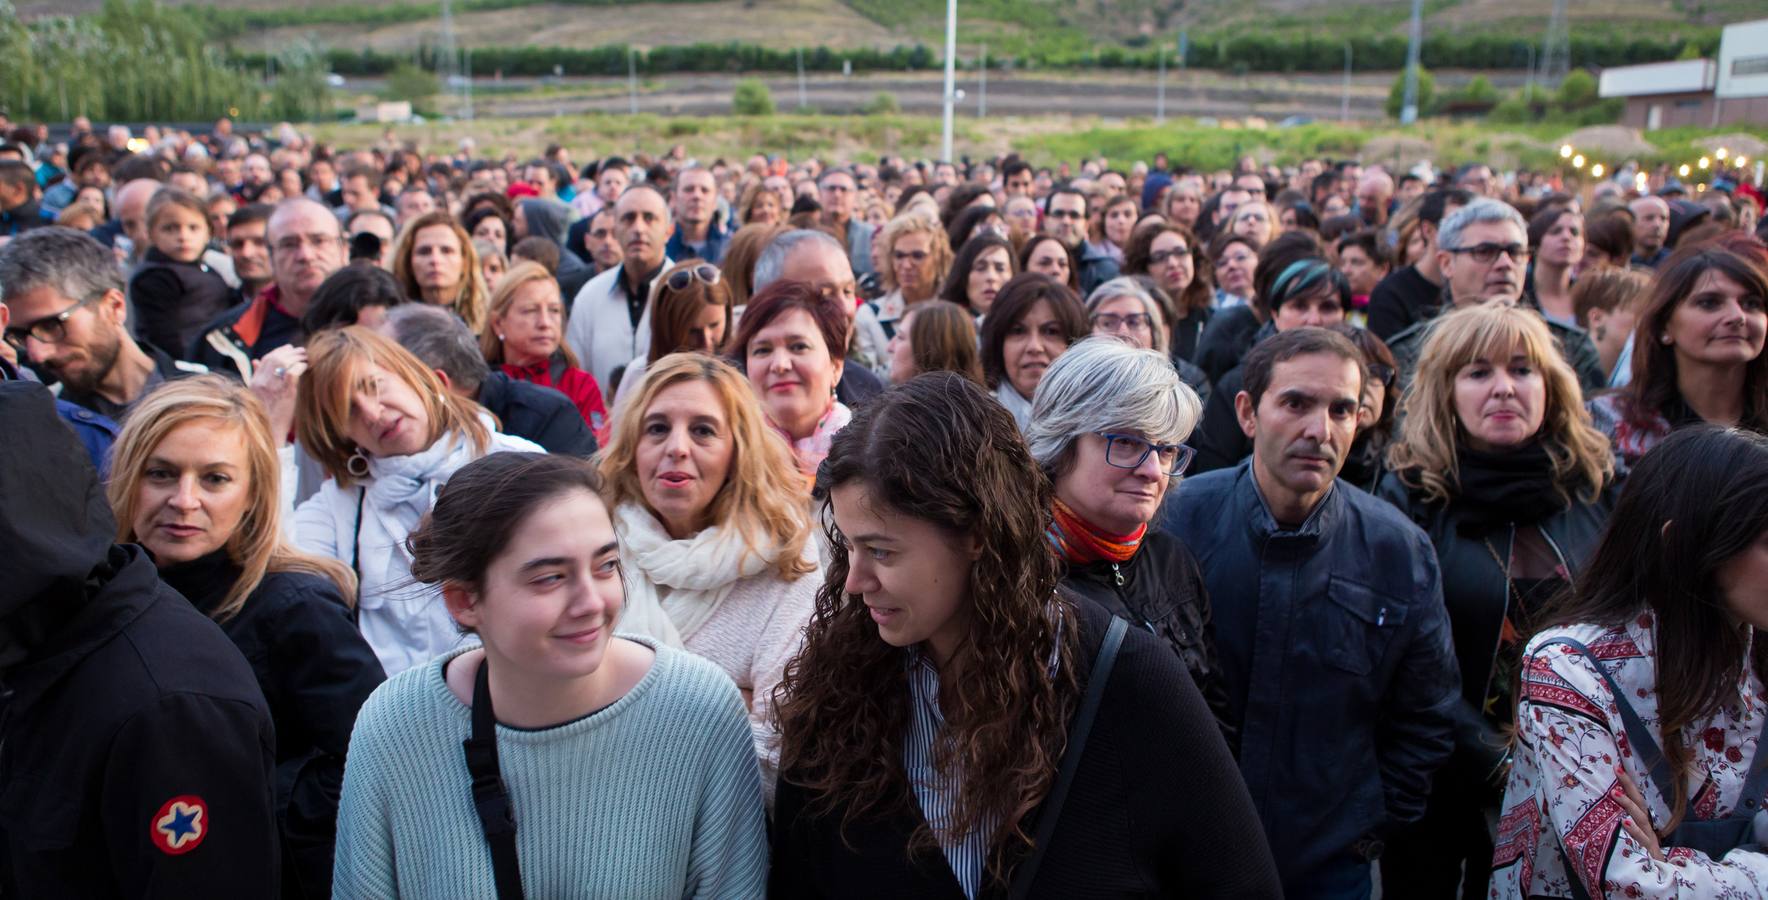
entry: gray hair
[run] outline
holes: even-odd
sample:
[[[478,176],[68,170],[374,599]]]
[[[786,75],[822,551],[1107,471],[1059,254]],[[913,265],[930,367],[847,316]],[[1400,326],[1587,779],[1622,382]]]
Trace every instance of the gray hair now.
[[[420,360],[427,367],[443,371],[455,387],[475,396],[490,372],[477,341],[470,329],[454,314],[445,308],[419,303],[405,303],[388,310],[386,322],[394,340]]]
[[[1444,250],[1455,250],[1462,247],[1462,233],[1470,224],[1507,223],[1514,225],[1526,243],[1527,225],[1520,212],[1507,203],[1487,198],[1477,198],[1443,219],[1438,231],[1438,247]]]
[[[124,290],[124,282],[113,253],[85,232],[58,226],[36,228],[15,238],[0,249],[0,302],[15,302],[19,295],[47,287],[63,297],[78,301],[91,300],[111,290]]]
[[[1075,441],[1083,434],[1110,431],[1132,432],[1158,444],[1179,444],[1191,434],[1201,417],[1201,402],[1163,353],[1135,348],[1116,338],[1094,337],[1077,342],[1052,363],[1037,386],[1025,438],[1032,455],[1053,482],[1072,463]]]
[[[1118,297],[1132,297],[1140,302],[1145,313],[1149,316],[1154,350],[1164,353],[1167,349],[1166,330],[1167,326],[1161,305],[1135,276],[1119,276],[1108,280],[1096,287],[1086,299],[1085,310],[1090,320],[1100,305],[1109,300]]]
[[[847,249],[832,236],[823,231],[808,229],[797,229],[780,234],[770,242],[757,259],[753,276],[753,292],[758,293],[764,288],[782,278],[786,259],[805,242],[820,243],[847,259]]]

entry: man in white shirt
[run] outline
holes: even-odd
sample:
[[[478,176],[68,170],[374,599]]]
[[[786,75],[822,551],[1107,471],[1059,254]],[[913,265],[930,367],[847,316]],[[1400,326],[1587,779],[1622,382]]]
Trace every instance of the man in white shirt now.
[[[627,188],[615,205],[615,229],[624,256],[621,264],[597,275],[580,290],[573,301],[565,338],[583,368],[590,372],[611,404],[617,382],[613,376],[632,360],[647,353],[650,336],[649,298],[651,282],[671,264],[664,249],[674,228],[668,206],[661,193],[646,183]]]

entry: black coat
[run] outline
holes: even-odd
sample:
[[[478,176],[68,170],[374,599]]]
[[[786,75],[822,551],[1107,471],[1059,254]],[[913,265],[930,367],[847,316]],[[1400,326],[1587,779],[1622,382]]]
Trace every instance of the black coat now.
[[[37,384],[0,383],[0,522],[0,767],[0,896],[25,898],[276,897],[278,881],[278,838],[274,818],[274,732],[267,704],[244,658],[220,629],[163,583],[142,548],[111,544],[116,528],[95,473],[70,431],[61,425],[48,392]]]
[[[1126,635],[1058,823],[1029,892],[1031,897],[1280,897],[1275,866],[1243,784],[1191,677],[1170,650],[1137,628]],[[908,789],[892,814],[853,823],[842,837],[841,810],[813,816],[809,792],[793,782],[794,772],[782,771],[776,799],[769,896],[777,898],[962,898],[960,885],[937,846],[904,853],[923,818]],[[1083,691],[1110,617],[1102,607],[1078,602],[1079,643],[1075,661]],[[987,883],[981,896],[1005,897],[1004,885]],[[1035,811],[1024,827],[1035,833]]]
[[[550,453],[588,458],[597,452],[598,446],[581,413],[568,396],[557,390],[514,379],[501,372],[491,372],[480,387],[476,401],[499,419],[503,433],[533,441]]]
[[[246,658],[267,701],[276,728],[277,814],[283,837],[283,897],[330,898],[337,813],[349,740],[360,707],[385,677],[377,657],[357,629],[336,585],[327,579],[307,573],[269,572],[234,615],[219,624]],[[161,569],[161,577],[210,617],[241,574],[222,550],[198,560]]]
[[[1252,440],[1246,436],[1240,425],[1235,404],[1236,395],[1244,389],[1243,370],[1238,364],[1217,379],[1208,400],[1204,404],[1203,414],[1192,440],[1196,452],[1188,473],[1197,474],[1233,467],[1252,453]]]
[[[236,303],[237,294],[220,275],[203,262],[183,263],[172,260],[156,248],[149,248],[142,264],[130,278],[128,292],[135,313],[134,330],[139,338],[176,358],[190,358],[197,340],[208,331],[212,322]]]
[[[1367,329],[1385,341],[1414,324],[1428,317],[1440,303],[1442,288],[1420,274],[1414,266],[1407,266],[1393,271],[1378,282],[1370,296],[1367,308]]]
[[[1148,531],[1134,557],[1122,564],[1105,561],[1068,567],[1063,583],[1072,591],[1164,641],[1187,667],[1219,724],[1226,721],[1227,701],[1215,652],[1207,590],[1196,561],[1180,540],[1164,532]]]
[[[1217,312],[1205,327],[1199,340],[1194,361],[1205,373],[1213,383],[1217,382],[1230,370],[1238,366],[1245,354],[1263,335],[1261,331],[1264,325],[1250,306],[1238,306]]]

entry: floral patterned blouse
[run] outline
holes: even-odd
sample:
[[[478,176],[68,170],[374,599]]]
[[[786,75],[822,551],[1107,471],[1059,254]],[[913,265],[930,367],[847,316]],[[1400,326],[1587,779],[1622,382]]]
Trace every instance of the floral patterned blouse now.
[[[1585,644],[1603,664],[1648,729],[1658,734],[1654,618],[1647,612],[1622,628],[1582,625],[1550,629],[1532,639],[1524,655],[1517,711],[1517,744],[1498,829],[1489,898],[1573,897],[1568,863],[1589,896],[1637,898],[1752,898],[1768,895],[1768,854],[1739,848],[1717,860],[1687,848],[1663,847],[1667,860],[1654,860],[1622,827],[1623,810],[1609,792],[1619,787],[1615,769],[1618,759],[1642,794],[1655,824],[1669,821],[1671,810],[1629,744],[1612,692],[1585,657],[1563,644],[1539,649],[1546,640],[1565,636]],[[1747,665],[1743,677],[1712,718],[1692,724],[1680,737],[1695,753],[1688,782],[1696,818],[1707,819],[1726,817],[1738,803],[1768,710],[1768,692]]]

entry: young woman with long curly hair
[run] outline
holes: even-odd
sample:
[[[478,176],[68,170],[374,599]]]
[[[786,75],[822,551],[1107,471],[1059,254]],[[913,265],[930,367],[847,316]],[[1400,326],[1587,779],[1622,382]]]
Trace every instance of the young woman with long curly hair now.
[[[770,892],[773,897],[893,896],[954,897],[1150,895],[1177,896],[1279,896],[1274,864],[1236,765],[1184,663],[1154,636],[1119,625],[1102,606],[1058,592],[1059,564],[1047,543],[1052,493],[1007,412],[978,385],[953,372],[922,375],[874,400],[836,438],[816,484],[834,545],[801,653],[788,667],[774,704],[782,740]]]

